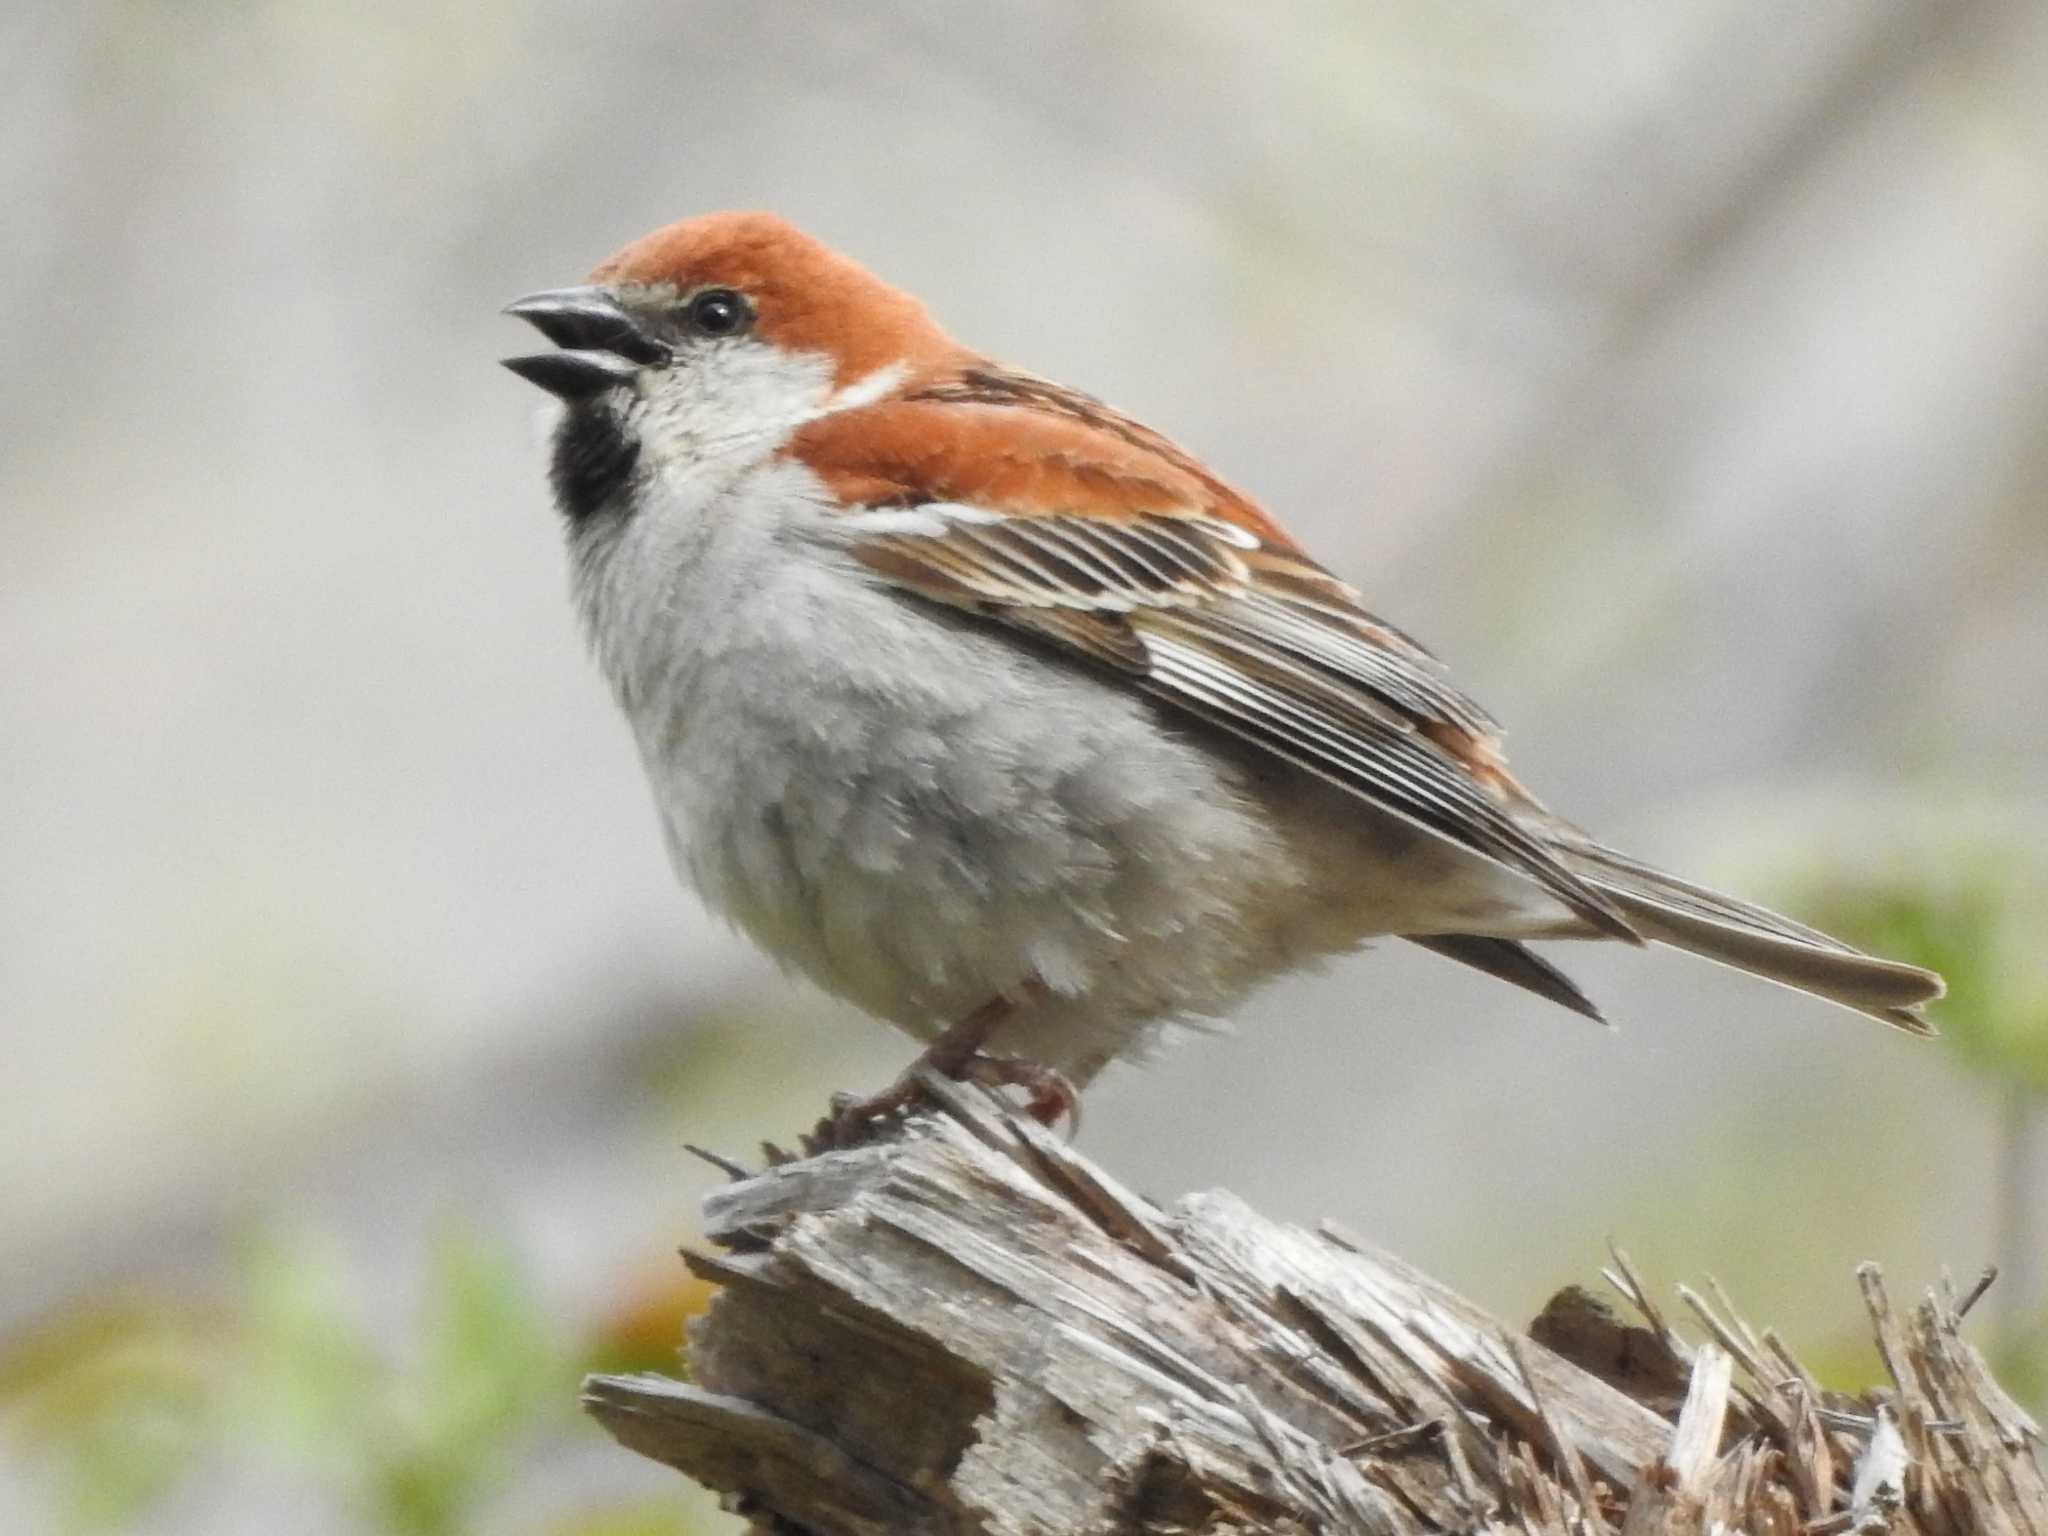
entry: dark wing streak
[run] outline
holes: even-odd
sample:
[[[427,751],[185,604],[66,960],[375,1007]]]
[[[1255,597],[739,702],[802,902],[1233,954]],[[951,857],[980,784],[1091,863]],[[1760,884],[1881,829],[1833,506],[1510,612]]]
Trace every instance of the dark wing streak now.
[[[854,539],[853,553],[889,580],[1059,642],[1132,673],[1150,691],[1439,836],[1529,875],[1598,930],[1633,940],[1633,930],[1596,886],[1577,875],[1452,755],[1416,727],[1464,715],[1454,692],[1333,626],[1294,623],[1271,632],[1281,614],[1249,605],[1248,570],[1228,548],[1205,546],[1156,516],[1094,525],[1057,517],[984,524],[962,517],[941,533],[895,532]],[[1030,524],[1040,536],[1069,537],[1084,529],[1087,543],[1134,551],[1159,584],[1126,581],[1104,593],[1085,592],[1047,570],[1042,559],[993,533]]]
[[[1227,650],[1261,675],[1297,697],[1312,697],[1336,714],[1357,718],[1385,731],[1411,735],[1417,729],[1411,716],[1354,687],[1333,686],[1329,673],[1294,664],[1285,648],[1276,648],[1257,630],[1231,621],[1228,611],[1232,604],[1223,603],[1182,615],[1179,628],[1199,638],[1198,643],[1208,650]],[[1160,626],[1141,624],[1146,630]]]
[[[1298,728],[1290,728],[1268,701],[1248,700],[1239,690],[1221,688],[1213,674],[1192,673],[1170,661],[1161,667],[1155,647],[1153,672],[1140,681],[1150,692],[1285,761],[1414,824],[1428,832],[1530,875],[1593,925],[1617,937],[1634,938],[1633,930],[1608,913],[1598,897],[1574,891],[1569,874],[1546,878],[1508,850],[1490,845],[1461,811],[1411,784],[1400,790],[1402,780],[1324,742],[1318,747]]]
[[[1369,783],[1386,768],[1383,755],[1357,733],[1360,728],[1371,732],[1373,725],[1361,720],[1347,733],[1345,723],[1306,706],[1282,692],[1276,691],[1226,663],[1217,665],[1204,649],[1161,638],[1148,634],[1147,652],[1152,661],[1150,675],[1158,681],[1207,690],[1297,736],[1332,763],[1355,773],[1361,783]],[[1450,802],[1428,794],[1425,786],[1412,786],[1416,793],[1448,812],[1456,807]]]
[[[1062,599],[1082,607],[1098,606],[1105,599],[1102,592],[1079,586],[1055,573],[1027,543],[1020,549],[1018,540],[1003,537],[1008,525],[968,526],[959,529],[959,536],[1013,576],[1022,576],[1021,586],[1028,591],[1034,582],[1055,592]]]
[[[1063,518],[1017,519],[1020,528],[1028,526],[1033,539],[1054,542],[1074,552],[1074,558],[1090,558],[1104,574],[1111,591],[1134,594],[1134,602],[1198,599],[1214,589],[1210,584],[1196,582],[1180,570],[1152,563],[1128,543],[1099,536],[1076,520]]]
[[[1178,589],[1185,579],[1171,566],[1154,563],[1165,558],[1129,540],[1114,538],[1106,531],[1075,519],[1045,519],[1044,525],[1059,536],[1076,542],[1084,542],[1117,562],[1120,568],[1129,568],[1142,588]]]
[[[1180,536],[1179,531],[1165,529],[1161,520],[1148,518],[1117,527],[1117,531],[1144,543],[1163,557],[1172,561],[1205,586],[1218,589],[1223,581],[1241,581],[1248,575],[1241,562],[1234,561],[1226,554],[1206,550]]]
[[[1120,615],[1051,608],[994,610],[976,604],[978,611],[1023,631],[1043,636],[1058,644],[1141,680],[1150,662],[1142,641]]]
[[[1267,686],[1235,668],[1216,664],[1199,649],[1152,642],[1153,678],[1182,687],[1201,687],[1207,695],[1219,689],[1231,704],[1314,751],[1328,767],[1340,770],[1343,785],[1380,803],[1402,808],[1462,844],[1542,875],[1545,884],[1576,893],[1580,883],[1550,859],[1546,851],[1431,748],[1416,748],[1409,737],[1352,727]]]
[[[1208,652],[1199,637],[1187,641],[1162,632],[1183,616],[1147,615],[1140,627],[1152,665],[1145,681],[1153,690],[1178,701],[1193,696],[1225,717],[1216,721],[1229,727],[1258,726],[1262,743],[1299,765],[1456,843],[1497,860],[1531,877],[1599,930],[1630,939],[1634,932],[1599,892],[1575,874],[1432,743],[1368,719],[1335,717],[1319,699],[1292,697]]]
[[[1063,536],[1060,530],[1041,519],[1017,519],[1013,526],[1014,537],[1029,545],[1047,559],[1052,560],[1076,572],[1093,584],[1105,600],[1112,597],[1130,584],[1132,573],[1104,561],[1099,550]]]
[[[1267,595],[1316,612],[1440,678],[1448,678],[1448,668],[1436,655],[1405,631],[1363,608],[1357,591],[1304,556],[1268,546],[1247,554],[1246,559],[1259,573],[1258,587]]]
[[[1478,736],[1490,736],[1497,729],[1488,715],[1458,690],[1399,653],[1375,646],[1351,626],[1290,611],[1291,605],[1254,589],[1238,599],[1260,622],[1257,632],[1338,678],[1365,683],[1423,718],[1439,717]]]
[[[916,587],[916,576],[904,574],[921,566],[928,568],[938,581],[942,590],[929,594],[957,601],[956,593],[964,592],[981,601],[1030,607],[1049,606],[1055,599],[1021,588],[946,539],[921,535],[889,534],[864,540],[854,548],[857,558],[883,574]]]

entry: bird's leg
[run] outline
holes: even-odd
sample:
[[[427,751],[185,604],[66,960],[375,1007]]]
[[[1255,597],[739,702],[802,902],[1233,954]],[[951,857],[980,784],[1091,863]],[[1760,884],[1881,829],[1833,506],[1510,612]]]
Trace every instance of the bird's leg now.
[[[998,993],[948,1026],[927,1046],[903,1081],[909,1081],[918,1067],[927,1067],[947,1077],[961,1079],[998,1028],[1020,1010],[1021,1003],[1009,993]],[[1028,985],[1022,991],[1031,996]]]
[[[1049,1126],[1066,1117],[1078,1127],[1078,1093],[1067,1079],[1054,1069],[1019,1058],[990,1056],[983,1050],[998,1028],[1019,1012],[1048,995],[1044,984],[1033,976],[1012,992],[999,993],[953,1022],[932,1041],[907,1071],[886,1089],[864,1098],[836,1096],[831,1114],[806,1141],[815,1150],[859,1144],[875,1124],[894,1118],[922,1098],[919,1075],[925,1068],[956,1080],[977,1082],[991,1087],[1018,1086],[1027,1089],[1026,1112]]]

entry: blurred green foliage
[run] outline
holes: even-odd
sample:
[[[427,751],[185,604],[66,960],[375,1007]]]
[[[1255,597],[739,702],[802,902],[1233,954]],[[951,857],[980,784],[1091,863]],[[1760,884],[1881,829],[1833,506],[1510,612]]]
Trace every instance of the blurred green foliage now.
[[[623,1343],[608,1319],[589,1341],[565,1339],[540,1309],[509,1251],[471,1225],[451,1221],[433,1243],[418,1343],[401,1362],[386,1357],[353,1319],[339,1264],[310,1240],[266,1234],[243,1245],[232,1299],[204,1308],[158,1294],[83,1303],[0,1347],[0,1421],[52,1471],[69,1531],[80,1534],[132,1529],[153,1505],[217,1452],[260,1450],[299,1472],[381,1536],[459,1536],[478,1527],[479,1510],[509,1486],[523,1456],[548,1439],[595,1433],[575,1411],[577,1378],[594,1363],[634,1354],[657,1316],[673,1349],[682,1312],[702,1305],[702,1288],[676,1287],[674,1296],[635,1298]],[[705,1528],[680,1496],[588,1511],[535,1526],[536,1536],[670,1536]]]
[[[535,1432],[558,1425],[573,1402],[574,1364],[557,1348],[508,1256],[471,1229],[454,1224],[436,1242],[420,1349],[408,1369],[386,1364],[352,1325],[333,1283],[334,1269],[301,1246],[270,1239],[253,1244],[244,1261],[247,1347],[230,1405],[240,1429],[273,1438],[293,1459],[317,1470],[363,1512],[370,1527],[399,1536],[454,1536],[466,1528],[465,1515],[503,1475],[511,1455]]]
[[[1802,894],[1799,907],[1821,927],[1852,936],[1864,948],[1931,967],[1947,977],[1949,993],[1932,1011],[1948,1047],[1966,1064],[2005,1087],[2022,1089],[2034,1097],[2048,1096],[2048,902],[2048,873],[2030,866],[2013,847],[1956,847],[1937,868],[1899,869],[1855,880],[1812,883]]]
[[[1900,1080],[1872,1052],[1828,1064],[1832,1075],[1822,1084],[1798,1074],[1758,1086],[1749,1102],[1725,1107],[1680,1156],[1649,1159],[1615,1199],[1614,1227],[1648,1274],[1703,1283],[1702,1255],[1741,1306],[1758,1308],[1761,1320],[1784,1324],[1796,1355],[1829,1387],[1857,1391],[1883,1379],[1883,1370],[1849,1275],[1849,1257],[1883,1257],[1887,1232],[1896,1238],[1899,1213],[1975,1200],[1994,1226],[2030,1204],[2023,1136],[2008,1136],[1990,1168],[1929,1155],[1929,1138],[1900,1133],[1886,1122],[1921,1113],[1912,1097],[1873,1100],[1868,1093],[1896,1093]],[[1897,846],[1897,823],[1878,820],[1829,838],[1789,825],[1772,829],[1770,863],[1726,873],[1725,880],[1865,949],[1939,970],[1950,990],[1928,1013],[1942,1034],[1934,1049],[1951,1055],[1984,1085],[1988,1113],[2039,1118],[2048,1079],[2048,872],[2028,850],[2038,844],[2016,830],[2002,839],[1983,830],[1991,822],[1957,819],[1919,825],[1914,855],[1859,870],[1851,848]],[[2048,1406],[2048,1317],[2033,1308],[2024,1273],[2010,1273],[1972,1321],[2002,1384],[2024,1403]],[[1980,1130],[1944,1126],[1948,1152],[1975,1158],[1984,1143]],[[1933,1277],[1899,1271],[1892,1276],[1895,1297],[1909,1298]],[[2008,1258],[2024,1233],[1993,1234]],[[1578,1275],[1573,1268],[1550,1277],[1550,1289]],[[1942,1070],[1938,1059],[1915,1057],[1929,1073]],[[1956,1278],[1975,1279],[1973,1254]]]
[[[114,1529],[161,1494],[196,1458],[214,1431],[229,1330],[221,1316],[158,1298],[126,1296],[85,1302],[0,1351],[0,1420],[51,1463],[71,1531]]]
[[[2026,857],[2027,840],[1958,839],[1940,858],[1858,877],[1807,883],[1797,896],[1800,909],[1825,929],[1844,934],[1866,949],[1936,969],[1947,979],[1948,995],[1930,1010],[1947,1050],[2003,1095],[2008,1129],[1999,1153],[2000,1221],[2019,1225],[1999,1235],[1999,1252],[2008,1261],[2031,1258],[2014,1251],[2026,1239],[2022,1212],[2031,1202],[2025,1152],[2031,1130],[2040,1124],[2048,1091],[2048,870]],[[2007,1307],[1990,1354],[1999,1381],[2018,1399],[2038,1406],[2048,1400],[2048,1312],[2021,1313]],[[1836,1352],[1859,1362],[1869,1353],[1865,1345]]]

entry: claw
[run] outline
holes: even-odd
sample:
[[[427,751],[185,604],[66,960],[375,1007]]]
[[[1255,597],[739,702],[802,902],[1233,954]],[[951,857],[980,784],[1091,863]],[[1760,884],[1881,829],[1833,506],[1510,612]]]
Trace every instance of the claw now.
[[[1068,1139],[1078,1135],[1081,1122],[1081,1107],[1078,1091],[1066,1076],[1054,1069],[1023,1058],[980,1056],[971,1059],[964,1074],[967,1079],[991,1088],[1020,1087],[1026,1091],[1024,1110],[1033,1119],[1053,1130],[1064,1120],[1068,1123]]]

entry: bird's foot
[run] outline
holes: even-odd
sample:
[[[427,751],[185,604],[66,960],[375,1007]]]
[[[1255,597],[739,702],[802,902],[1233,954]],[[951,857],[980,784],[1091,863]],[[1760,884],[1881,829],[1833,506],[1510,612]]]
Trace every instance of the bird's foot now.
[[[976,1055],[968,1064],[966,1079],[991,1088],[1017,1087],[1025,1089],[1024,1112],[1047,1128],[1057,1128],[1063,1120],[1067,1123],[1069,1137],[1078,1134],[1081,1121],[1080,1095],[1073,1082],[1062,1073],[1043,1064],[1023,1058]]]
[[[924,1074],[931,1070],[947,1078],[999,1090],[1012,1087],[1024,1089],[1023,1112],[1049,1128],[1066,1120],[1070,1134],[1079,1130],[1080,1112],[1079,1093],[1069,1079],[1055,1069],[1021,1058],[974,1053],[963,1055],[926,1051],[895,1083],[869,1096],[834,1094],[829,1112],[801,1142],[806,1155],[866,1145],[900,1123],[914,1110],[932,1104]]]

